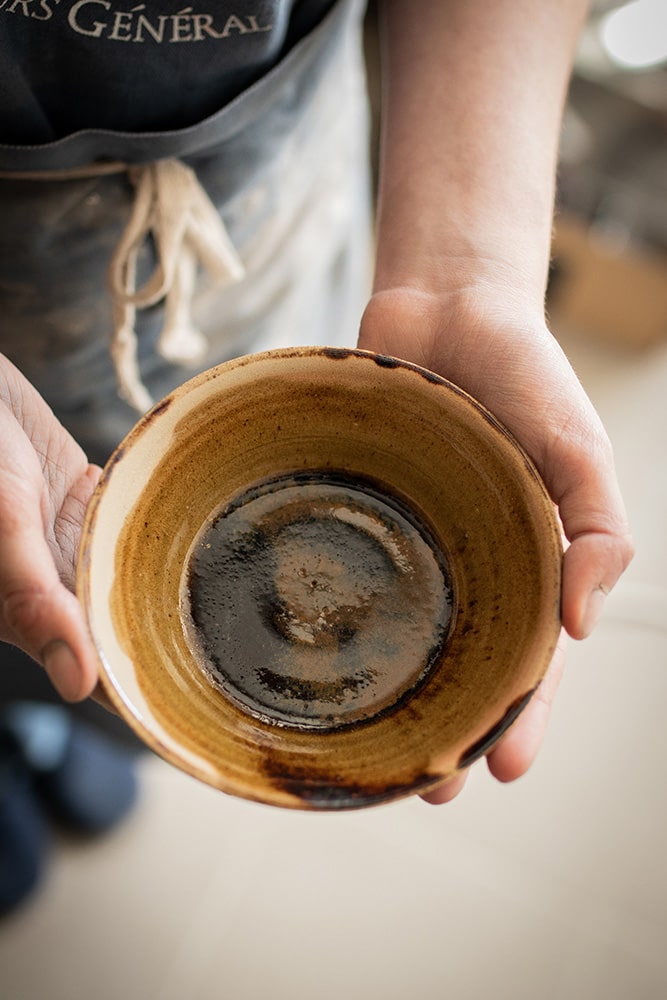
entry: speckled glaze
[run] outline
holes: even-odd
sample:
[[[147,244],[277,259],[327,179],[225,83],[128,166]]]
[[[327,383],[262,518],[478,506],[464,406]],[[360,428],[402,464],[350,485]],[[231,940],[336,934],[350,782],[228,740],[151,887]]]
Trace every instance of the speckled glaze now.
[[[558,638],[562,549],[554,510],[533,464],[496,420],[465,393],[425,369],[365,352],[303,347],[244,357],[209,371],[185,384],[144,416],[110,460],[89,509],[82,539],[77,587],[100,659],[102,682],[111,701],[145,742],[169,761],[223,791],[274,805],[311,809],[344,809],[384,802],[431,788],[487,752],[527,703],[550,662]],[[256,482],[315,470],[343,471],[350,481],[372,481],[401,499],[425,525],[446,566],[454,600],[445,640],[420,682],[407,686],[401,697],[352,725],[282,725],[252,712],[222,691],[203,670],[184,617],[183,579],[192,545],[216,510]]]

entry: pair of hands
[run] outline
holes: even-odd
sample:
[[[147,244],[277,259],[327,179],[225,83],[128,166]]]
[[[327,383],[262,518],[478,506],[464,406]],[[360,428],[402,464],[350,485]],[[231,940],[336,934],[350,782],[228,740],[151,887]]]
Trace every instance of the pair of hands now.
[[[563,635],[548,674],[526,710],[487,757],[489,769],[501,781],[514,780],[526,771],[539,749],[565,659],[565,634],[582,639],[593,629],[604,599],[632,557],[632,545],[615,475],[611,447],[597,415],[541,316],[532,316],[514,307],[507,289],[475,289],[467,287],[445,295],[428,294],[413,288],[393,289],[374,294],[361,322],[359,347],[406,359],[440,373],[475,396],[509,428],[537,464],[560,514],[568,544],[563,567]],[[0,638],[20,647],[42,664],[63,699],[75,701],[92,695],[97,681],[96,659],[73,588],[78,545],[85,509],[101,473],[59,423],[37,392],[6,359],[0,358]],[[424,797],[436,804],[453,798],[464,785],[464,774]]]

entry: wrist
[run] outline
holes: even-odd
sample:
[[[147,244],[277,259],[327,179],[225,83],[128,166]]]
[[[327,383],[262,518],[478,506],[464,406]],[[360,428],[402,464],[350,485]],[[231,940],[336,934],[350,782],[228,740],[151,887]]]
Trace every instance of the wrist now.
[[[532,309],[543,309],[549,265],[552,218],[551,207],[535,212],[534,217],[520,225],[506,213],[485,212],[482,220],[472,214],[464,215],[459,208],[424,220],[417,204],[411,210],[407,197],[401,207],[381,201],[377,230],[377,244],[374,292],[399,287],[410,288],[435,295],[449,296],[465,289],[477,289],[480,294],[502,290]]]
[[[470,252],[462,252],[458,255],[451,252],[446,255],[427,255],[409,260],[378,260],[373,287],[373,300],[387,308],[414,311],[419,314],[433,310],[441,315],[496,316],[499,322],[515,323],[520,316],[526,324],[543,324],[545,320],[545,298],[546,278],[534,276],[516,260],[506,259],[499,255],[481,255]]]

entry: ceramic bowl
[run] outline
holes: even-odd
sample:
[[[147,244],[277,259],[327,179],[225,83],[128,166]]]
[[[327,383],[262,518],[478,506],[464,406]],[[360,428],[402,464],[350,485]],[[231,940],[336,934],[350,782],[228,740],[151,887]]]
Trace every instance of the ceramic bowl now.
[[[459,389],[427,370],[368,352],[305,347],[246,356],[205,372],[180,387],[143,417],[110,459],[88,511],[82,539],[77,587],[100,662],[101,681],[111,702],[141,738],[165,759],[225,792],[279,806],[310,809],[343,809],[379,803],[429,789],[486,753],[526,705],[548,667],[559,633],[561,541],[553,506],[531,461],[491,414]]]

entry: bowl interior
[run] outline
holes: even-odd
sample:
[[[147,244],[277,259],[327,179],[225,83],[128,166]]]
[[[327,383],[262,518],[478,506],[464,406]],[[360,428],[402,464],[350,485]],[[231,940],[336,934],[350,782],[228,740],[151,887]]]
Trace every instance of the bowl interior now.
[[[109,462],[88,513],[82,544],[78,587],[101,663],[103,682],[113,703],[145,741],[167,759],[224,791],[272,804],[305,808],[344,808],[371,804],[426,789],[466,766],[493,743],[526,703],[548,666],[559,632],[561,544],[553,507],[529,459],[491,416],[461,391],[425,370],[363,352],[308,348],[244,357],[198,376],[168,397],[140,421]],[[249,495],[276,543],[269,552],[252,527],[226,541],[238,567],[219,556],[218,512],[244,509]],[[314,513],[324,485],[337,530],[361,545],[353,568],[320,546],[318,532],[332,517]],[[214,656],[200,637],[206,620],[211,634],[240,611],[237,647],[248,661],[234,674],[235,656]],[[270,576],[271,610],[245,616],[248,602],[239,597],[243,568],[254,562],[258,573]],[[262,624],[270,619],[273,645],[262,673],[254,666],[263,649]],[[368,497],[389,500],[390,512],[368,508]],[[386,562],[394,591],[376,583]],[[226,596],[216,598],[216,579],[228,580]],[[289,518],[275,498],[290,496]],[[365,646],[356,638],[370,622]],[[341,675],[340,650],[349,658]]]

